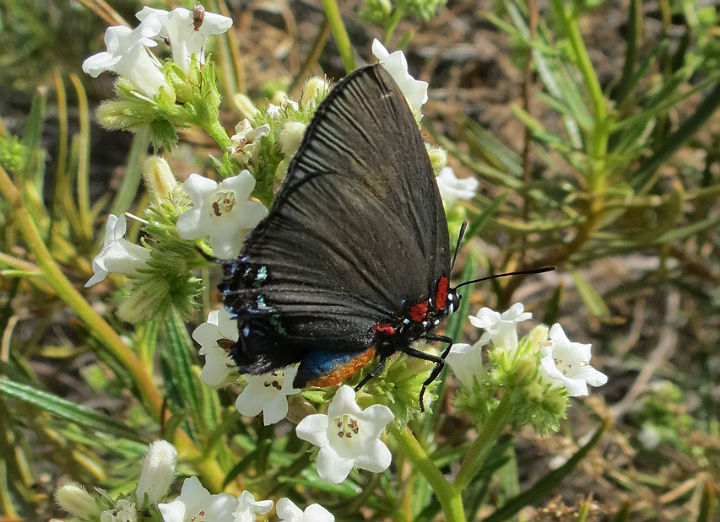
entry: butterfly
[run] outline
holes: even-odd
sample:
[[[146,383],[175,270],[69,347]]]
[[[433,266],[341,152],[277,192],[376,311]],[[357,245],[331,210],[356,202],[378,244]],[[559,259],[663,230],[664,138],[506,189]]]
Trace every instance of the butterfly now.
[[[382,370],[388,357],[397,351],[436,363],[422,390],[438,376],[453,340],[434,333],[441,320],[457,308],[460,299],[449,281],[451,266],[448,226],[435,177],[419,128],[401,90],[381,64],[359,69],[339,82],[317,108],[267,217],[246,238],[239,258],[223,262],[224,278],[219,287],[226,307],[238,324],[239,338],[230,350],[241,374],[262,374],[299,362],[299,368],[293,384],[295,388],[336,385],[379,356],[378,365],[359,386]],[[410,346],[417,339],[449,343],[441,357],[425,353]]]

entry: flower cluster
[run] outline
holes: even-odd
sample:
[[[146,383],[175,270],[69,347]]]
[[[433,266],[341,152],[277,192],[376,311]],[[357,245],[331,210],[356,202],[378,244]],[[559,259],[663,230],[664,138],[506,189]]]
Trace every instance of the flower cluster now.
[[[170,12],[145,6],[136,16],[141,22],[134,30],[124,26],[114,26],[107,29],[105,35],[106,51],[95,54],[86,59],[82,66],[84,72],[95,78],[105,71],[111,71],[130,82],[133,88],[152,99],[163,89],[172,94],[173,89],[164,74],[161,62],[148,50],[162,41],[169,41],[172,51],[173,61],[185,74],[189,72],[193,57],[200,65],[205,63],[204,52],[207,36],[225,33],[233,24],[231,18],[207,12],[198,4],[193,11],[183,8],[176,8]]]
[[[66,484],[57,490],[55,497],[59,505],[79,522],[135,522],[146,519],[151,513],[159,513],[159,518],[152,519],[166,522],[254,522],[258,514],[264,515],[270,512],[274,504],[272,500],[256,500],[251,492],[245,490],[237,497],[226,493],[211,494],[195,476],[184,479],[179,497],[163,503],[174,480],[178,454],[174,446],[161,439],[149,445],[134,495],[112,499],[105,491],[92,495],[80,485],[73,483]],[[304,511],[287,498],[280,498],[276,508],[279,522],[334,522],[334,515],[318,504],[311,504]]]
[[[570,341],[559,324],[555,324],[549,329],[543,325],[536,326],[524,338],[518,339],[517,324],[531,319],[531,313],[525,312],[522,304],[516,303],[503,313],[498,312],[485,307],[469,318],[471,325],[484,331],[480,339],[472,345],[462,343],[454,344],[446,360],[461,387],[456,404],[459,410],[468,411],[478,423],[483,422],[497,404],[497,390],[503,388],[503,394],[517,398],[518,406],[514,409],[515,423],[531,425],[543,432],[556,427],[557,421],[565,415],[568,397],[588,396],[588,385],[601,386],[607,382],[607,376],[590,366],[591,351],[590,345]],[[487,351],[488,363],[483,361],[483,351]]]

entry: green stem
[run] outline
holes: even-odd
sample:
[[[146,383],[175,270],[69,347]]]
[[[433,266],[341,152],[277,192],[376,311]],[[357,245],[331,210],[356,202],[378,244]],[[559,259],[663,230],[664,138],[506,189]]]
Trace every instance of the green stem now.
[[[560,15],[564,23],[564,27],[575,57],[575,62],[580,72],[590,97],[593,109],[595,124],[589,136],[590,148],[590,164],[587,178],[589,190],[597,195],[604,191],[606,183],[606,167],[605,162],[609,133],[609,126],[606,100],[583,40],[580,30],[577,12],[570,5],[562,0],[553,0],[553,6]]]
[[[445,522],[466,522],[461,494],[462,489],[454,486],[446,480],[442,473],[426,453],[408,427],[391,427],[390,432],[404,456],[410,461],[429,483],[442,507]]]
[[[22,234],[28,249],[34,256],[38,268],[42,271],[45,280],[60,298],[75,311],[96,339],[128,370],[139,393],[141,402],[150,416],[159,422],[163,414],[161,394],[153,382],[153,377],[142,362],[124,342],[111,326],[97,314],[91,306],[67,278],[55,261],[45,245],[35,224],[25,206],[19,191],[5,170],[0,166],[0,192],[12,210],[10,214]],[[215,460],[203,457],[185,432],[178,432],[174,441],[180,454],[187,459],[195,460],[195,465],[206,486],[216,491],[220,489],[224,474]]]
[[[356,67],[353,51],[345,26],[342,20],[336,0],[323,0],[323,4],[326,16],[331,28],[347,74],[353,71]]]
[[[213,122],[204,126],[204,128],[209,135],[211,136],[221,149],[222,151],[226,151],[232,144],[231,140],[224,128],[218,120],[214,120]]]
[[[507,393],[490,417],[489,417],[478,436],[469,449],[453,482],[453,485],[456,490],[461,491],[468,486],[476,474],[480,471],[485,460],[510,419],[512,411],[511,406],[511,402]]]
[[[385,29],[383,42],[385,45],[389,45],[390,40],[403,16],[404,16],[404,11],[400,8],[396,8],[393,13]]]

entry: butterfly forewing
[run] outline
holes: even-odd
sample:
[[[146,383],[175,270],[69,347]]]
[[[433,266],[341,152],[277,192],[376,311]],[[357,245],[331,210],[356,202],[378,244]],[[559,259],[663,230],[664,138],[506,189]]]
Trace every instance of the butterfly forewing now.
[[[442,204],[427,153],[413,116],[399,88],[381,66],[372,66],[359,70],[340,82],[319,106],[267,218],[248,236],[239,260],[226,266],[225,304],[238,318],[242,336],[235,357],[242,371],[261,372],[302,360],[309,351],[359,352],[368,348],[376,337],[371,328],[378,324],[391,324],[403,318],[409,307],[433,297],[438,278],[449,275],[449,240]]]

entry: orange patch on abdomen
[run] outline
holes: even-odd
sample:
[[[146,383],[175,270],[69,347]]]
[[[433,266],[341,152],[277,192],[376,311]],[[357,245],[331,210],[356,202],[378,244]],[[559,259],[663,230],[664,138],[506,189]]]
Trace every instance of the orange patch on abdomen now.
[[[308,382],[307,386],[316,386],[323,387],[335,385],[341,382],[354,374],[369,363],[376,356],[376,349],[371,347],[346,364],[335,369],[331,372],[323,375],[318,378]]]

